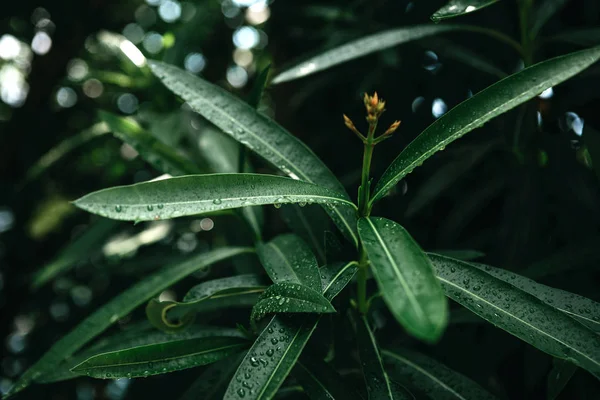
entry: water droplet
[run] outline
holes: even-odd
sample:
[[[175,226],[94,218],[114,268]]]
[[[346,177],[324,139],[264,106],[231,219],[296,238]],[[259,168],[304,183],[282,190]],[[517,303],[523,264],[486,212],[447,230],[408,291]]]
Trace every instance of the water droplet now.
[[[269,349],[268,351],[267,349],[266,355],[270,357],[272,357],[274,355],[274,351],[273,349]]]
[[[275,345],[278,343],[278,339],[276,338],[272,338],[271,341],[272,344]]]
[[[151,205],[147,205],[147,209],[148,211],[152,211],[153,210],[153,206]]]
[[[305,202],[300,202],[297,204],[301,207],[304,207],[308,204]]]
[[[222,200],[220,199],[214,199],[213,202],[213,204],[218,205],[222,203]]]
[[[120,213],[122,210],[122,206],[120,205],[116,205],[115,207],[115,211],[118,213]]]
[[[162,204],[158,204],[157,208],[158,206],[158,209],[161,209],[165,206]]]
[[[240,398],[246,397],[245,396],[246,393],[245,390],[241,388],[239,389],[238,389],[237,393]]]
[[[251,357],[250,361],[252,366],[256,367],[259,366],[259,362],[255,357]]]
[[[274,205],[273,203],[274,207],[278,209],[281,208],[282,204],[281,206],[281,203],[274,203]]]

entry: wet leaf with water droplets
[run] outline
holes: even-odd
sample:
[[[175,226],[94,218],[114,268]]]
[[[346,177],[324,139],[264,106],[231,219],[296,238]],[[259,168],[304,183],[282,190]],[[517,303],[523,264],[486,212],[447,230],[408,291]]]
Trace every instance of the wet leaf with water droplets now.
[[[248,206],[247,202],[251,200],[254,205],[272,204],[285,195],[290,202],[300,202],[312,197],[316,202],[325,204],[335,202],[340,202],[354,209],[354,205],[349,201],[344,199],[345,195],[313,184],[279,176],[246,173],[244,174],[225,174],[193,175],[104,189],[87,195],[73,202],[76,206],[87,211],[113,219],[132,221],[149,221],[157,219],[168,219]],[[157,204],[158,210],[148,211],[147,206]]]
[[[237,337],[207,337],[182,339],[176,337],[171,340],[160,343],[144,345],[100,354],[93,356],[76,366],[71,371],[100,379],[113,378],[129,378],[142,377],[176,371],[212,363],[238,352],[250,345],[246,339]]]
[[[502,114],[535,97],[545,90],[558,84],[570,78],[596,62],[600,59],[600,47],[595,47],[555,58],[539,63],[514,74],[494,84],[461,103],[445,114],[428,127],[401,152],[384,173],[375,187],[372,202],[379,200],[395,185],[404,177],[427,159],[450,143],[497,116]]]
[[[198,113],[238,141],[293,178],[317,184],[343,194],[343,200],[349,201],[349,197],[346,193],[342,185],[324,163],[302,142],[278,124],[238,98],[222,89],[198,77],[188,73],[174,66],[155,61],[151,61],[150,65],[152,72],[172,91],[183,98],[194,111]],[[327,211],[343,234],[357,246],[358,242],[356,231],[356,212],[351,208],[339,205]]]
[[[240,400],[238,390],[243,389],[243,380],[250,381],[255,385],[252,392],[245,392],[245,399],[254,400],[264,400],[273,398],[292,368],[319,322],[320,316],[315,315],[305,316],[290,316],[276,315],[261,333],[240,365],[225,394],[224,400]],[[324,282],[323,296],[330,302],[351,279],[357,264],[353,262],[344,265],[327,268],[330,280]],[[259,364],[254,365],[260,353],[266,353],[269,349],[274,349],[273,356],[269,358],[267,365],[259,368]]]
[[[335,310],[329,301],[320,293],[308,287],[301,284],[289,282],[281,282],[270,286],[261,296],[252,311],[251,320],[258,320],[271,313],[333,313]]]
[[[381,350],[383,358],[390,367],[388,371],[392,377],[396,377],[399,381],[417,389],[432,399],[452,399],[463,400],[467,399],[492,400],[496,398],[469,378],[451,369],[439,362],[426,356],[407,349]]]
[[[569,360],[596,376],[600,376],[600,336],[564,313],[545,303],[536,297],[468,263],[442,256],[429,254],[438,278],[446,291],[446,295],[489,322],[537,348],[555,357]],[[470,279],[471,288],[466,288],[463,283],[464,278]],[[472,286],[480,286],[481,290],[474,291]],[[456,272],[450,272],[453,267]]]
[[[191,274],[220,261],[245,253],[253,252],[252,248],[243,248],[225,247],[195,256],[183,262],[170,265],[154,273],[147,276],[139,282],[115,297],[109,302],[94,312],[67,334],[59,340],[32,366],[22,375],[7,395],[12,395],[28,386],[34,379],[39,378],[53,370],[57,364],[67,358],[109,327],[119,318],[123,317],[140,305],[178,281]]]
[[[358,230],[372,267],[371,269],[389,309],[401,325],[411,334],[420,339],[435,343],[442,334],[446,326],[448,318],[448,310],[447,301],[440,285],[434,274],[431,264],[427,256],[404,228],[393,221],[377,217],[359,219]]]
[[[274,283],[287,282],[292,282],[304,285],[320,293],[322,289],[317,262],[312,252],[305,242],[299,237],[293,234],[284,234],[279,236],[265,244],[260,242],[257,246],[257,253],[265,270]]]
[[[157,328],[166,331],[175,331],[186,327],[185,321],[193,322],[192,316],[197,312],[201,312],[203,310],[205,303],[215,299],[228,299],[234,301],[243,297],[251,295],[255,298],[266,289],[269,283],[267,279],[258,275],[247,274],[230,277],[217,279],[203,282],[190,289],[181,302],[169,301],[159,301],[153,298],[146,308],[146,313],[151,323]]]
[[[499,1],[500,0],[451,0],[444,6],[436,11],[431,17],[434,22],[438,22],[442,20],[452,18],[471,13],[473,12],[491,5]]]
[[[379,348],[374,335],[365,316],[356,318],[356,331],[358,348],[363,374],[367,388],[369,399],[389,400],[414,399],[414,396],[404,388],[391,380],[384,368]]]

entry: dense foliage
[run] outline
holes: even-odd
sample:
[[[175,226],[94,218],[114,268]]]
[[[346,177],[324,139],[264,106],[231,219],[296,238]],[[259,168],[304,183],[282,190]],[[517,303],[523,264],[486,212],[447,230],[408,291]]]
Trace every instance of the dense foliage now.
[[[125,2],[94,15],[95,2],[79,4],[83,26],[57,15],[65,6],[14,9],[5,26],[13,32],[0,37],[3,202],[0,206],[0,295],[7,350],[3,353],[0,389],[5,397],[65,398],[298,399],[513,399],[597,398],[600,394],[600,300],[598,289],[600,170],[599,96],[600,6],[596,1],[532,0],[504,1],[490,0],[335,2],[202,1],[149,0]],[[69,40],[63,31],[72,25],[75,35]]]

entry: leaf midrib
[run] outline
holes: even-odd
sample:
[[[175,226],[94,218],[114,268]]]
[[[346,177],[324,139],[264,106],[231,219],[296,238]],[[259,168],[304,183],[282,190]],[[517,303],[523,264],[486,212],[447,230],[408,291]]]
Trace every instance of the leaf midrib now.
[[[572,345],[565,343],[544,331],[536,327],[512,314],[477,295],[454,283],[443,278],[438,275],[438,279],[460,290],[476,299],[478,299],[483,302],[518,321],[543,335],[544,335],[552,339],[579,354],[600,368],[600,363],[596,361],[572,346]]]
[[[450,392],[458,398],[462,400],[468,400],[463,397],[442,381],[438,379],[438,378],[431,374],[426,370],[422,368],[417,364],[413,363],[407,359],[397,354],[387,350],[382,350],[382,352],[390,357],[395,358],[404,363],[408,365],[421,373],[445,389]]]
[[[398,266],[392,256],[387,246],[379,234],[376,228],[370,219],[371,218],[366,218],[366,220],[369,224],[377,238],[386,255],[393,267],[395,274],[399,280],[409,300],[413,307],[417,311],[421,318],[426,320],[424,312],[420,306],[420,305],[404,278]]]
[[[220,347],[183,355],[157,359],[152,359],[143,361],[123,363],[118,363],[108,364],[78,368],[74,366],[73,371],[84,371],[102,368],[108,368],[126,366],[144,364],[151,362],[163,362],[206,354],[209,353],[225,350],[237,347],[242,347],[246,345],[245,343],[237,343]],[[133,349],[137,349],[159,345],[160,343],[149,345],[120,351],[100,354],[91,358],[102,357],[119,352],[130,351]],[[85,364],[87,361],[84,361]]]

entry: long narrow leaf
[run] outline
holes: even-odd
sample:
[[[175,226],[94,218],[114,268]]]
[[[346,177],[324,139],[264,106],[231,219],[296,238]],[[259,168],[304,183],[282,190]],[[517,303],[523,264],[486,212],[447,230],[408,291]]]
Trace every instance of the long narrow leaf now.
[[[273,78],[272,83],[277,84],[301,78],[332,67],[339,64],[362,57],[369,54],[405,43],[421,39],[426,37],[451,31],[460,30],[464,28],[460,26],[444,25],[418,25],[404,28],[394,29],[385,31],[364,37],[324,52],[318,55],[296,65],[280,73]]]
[[[244,338],[238,329],[201,326],[194,326],[184,332],[172,333],[166,333],[154,330],[150,324],[145,323],[138,329],[132,329],[117,333],[101,340],[82,351],[67,359],[62,363],[55,367],[48,373],[41,376],[41,378],[36,380],[36,383],[48,383],[72,379],[81,376],[85,372],[77,371],[72,371],[74,367],[93,357],[107,353],[111,353],[143,346],[153,345],[157,345],[177,340],[186,340],[213,337]]]
[[[350,385],[340,376],[336,370],[324,362],[317,359],[308,357],[303,355],[296,365],[291,374],[296,377],[311,400],[351,399],[361,399],[360,395],[352,389]]]
[[[84,374],[96,378],[107,379],[144,377],[176,371],[212,363],[236,353],[250,344],[245,339],[230,337],[204,337],[189,339],[173,340],[157,344],[152,344],[100,354],[90,358],[73,368],[73,372]]]
[[[329,225],[326,215],[320,207],[312,206],[302,207],[298,205],[287,205],[282,207],[282,218],[289,228],[306,242],[314,253],[321,265],[325,264],[326,261],[324,243],[324,235]]]
[[[394,185],[435,153],[465,134],[481,126],[485,123],[499,115],[533,98],[546,89],[567,80],[596,62],[600,59],[600,46],[554,58],[535,65],[508,77],[487,88],[455,107],[432,124],[405,148],[387,169],[377,184],[374,192],[372,203],[382,198]]]
[[[539,3],[536,9],[532,18],[532,25],[529,32],[530,37],[534,38],[538,35],[542,28],[550,18],[564,7],[568,0],[546,0]]]
[[[265,315],[273,313],[333,313],[336,311],[326,298],[321,293],[300,284],[289,282],[283,282],[272,285],[264,292],[252,311],[251,320],[256,321],[262,319]]]
[[[105,219],[100,219],[92,224],[85,232],[62,250],[56,258],[36,272],[32,278],[31,289],[35,291],[59,275],[63,274],[73,267],[78,262],[88,259],[90,256],[115,228],[118,224],[117,222]]]
[[[265,244],[261,243],[257,244],[257,253],[267,273],[271,278],[274,283],[291,282],[304,285],[320,293],[322,289],[317,261],[305,242],[297,236],[292,234],[278,235],[275,239]]]
[[[291,177],[320,185],[344,194],[345,200],[349,199],[341,184],[323,162],[303,143],[274,121],[258,112],[251,106],[238,99],[233,95],[214,85],[171,65],[151,61],[150,66],[154,74],[172,91],[187,101],[191,108],[245,146],[252,150]],[[337,207],[327,210],[344,235],[357,246],[358,242],[356,231],[356,216],[353,210],[343,207]]]
[[[238,366],[246,353],[240,355],[223,359],[207,367],[205,370],[178,400],[222,400],[229,381],[235,372]]]
[[[442,289],[434,274],[432,266],[427,256],[404,228],[395,222],[382,218],[371,217],[359,219],[358,230],[372,267],[372,271],[388,307],[395,317],[409,333],[423,340],[434,342],[439,339],[445,328],[448,318],[448,311],[447,302]]]
[[[309,183],[278,176],[254,174],[212,174],[210,175],[193,175],[104,189],[87,195],[73,202],[77,207],[93,213],[117,220],[144,221],[173,218],[254,205],[274,204],[279,205],[286,203],[303,202],[326,204],[343,204],[352,209],[353,205],[343,194]]]
[[[301,317],[297,316],[291,317],[275,316],[261,333],[239,367],[226,392],[224,400],[239,400],[241,396],[249,400],[259,400],[272,399],[289,373],[318,324],[320,317],[316,316]],[[328,272],[329,281],[324,281],[323,295],[330,302],[352,278],[356,270],[355,261],[336,268],[331,268]]]
[[[576,294],[544,285],[522,276],[506,270],[478,264],[472,264],[478,268],[482,269],[489,274],[510,284],[536,297],[545,303],[569,315],[596,332],[600,333],[600,304],[592,300]]]
[[[430,398],[436,400],[448,400],[452,399],[461,400],[471,399],[484,400],[491,400],[496,398],[469,378],[424,355],[412,351],[396,349],[392,351],[386,350],[381,351],[384,358],[392,367],[389,372],[393,377],[397,376],[400,381],[419,390]]]
[[[446,295],[473,312],[491,323],[537,348],[558,358],[569,360],[595,375],[600,377],[600,336],[560,311],[546,304],[537,298],[501,280],[470,264],[449,258],[430,254],[429,256],[434,266],[438,278],[446,291]]]
[[[451,0],[444,6],[436,11],[431,17],[434,22],[438,22],[442,20],[456,17],[471,13],[491,5],[499,1],[500,0]]]
[[[134,119],[127,117],[122,117],[106,112],[101,111],[99,114],[100,118],[107,124],[115,136],[135,149],[140,155],[145,160],[158,170],[158,171],[176,176],[195,174],[206,172],[197,167],[193,162],[176,152],[173,148],[159,140],[150,133],[142,128]]]
[[[358,349],[363,373],[368,393],[369,399],[388,400],[409,399],[413,397],[402,387],[391,380],[384,368],[380,352],[375,338],[366,318],[363,316],[358,318],[356,324]]]
[[[151,300],[146,308],[146,312],[149,320],[155,327],[162,330],[169,331],[183,329],[187,325],[193,321],[192,317],[194,313],[202,310],[206,302],[217,299],[233,298],[240,302],[243,297],[252,294],[260,294],[267,288],[268,284],[267,280],[261,276],[249,274],[217,279],[203,282],[190,289],[181,302]]]
[[[7,396],[13,395],[27,387],[32,381],[39,378],[45,373],[52,370],[56,365],[79,349],[110,326],[152,297],[190,274],[201,270],[215,263],[237,255],[252,252],[254,249],[244,248],[220,248],[207,253],[201,254],[182,263],[168,266],[149,276],[120,294],[89,316],[70,332],[57,341],[38,361],[25,372],[8,392]]]

